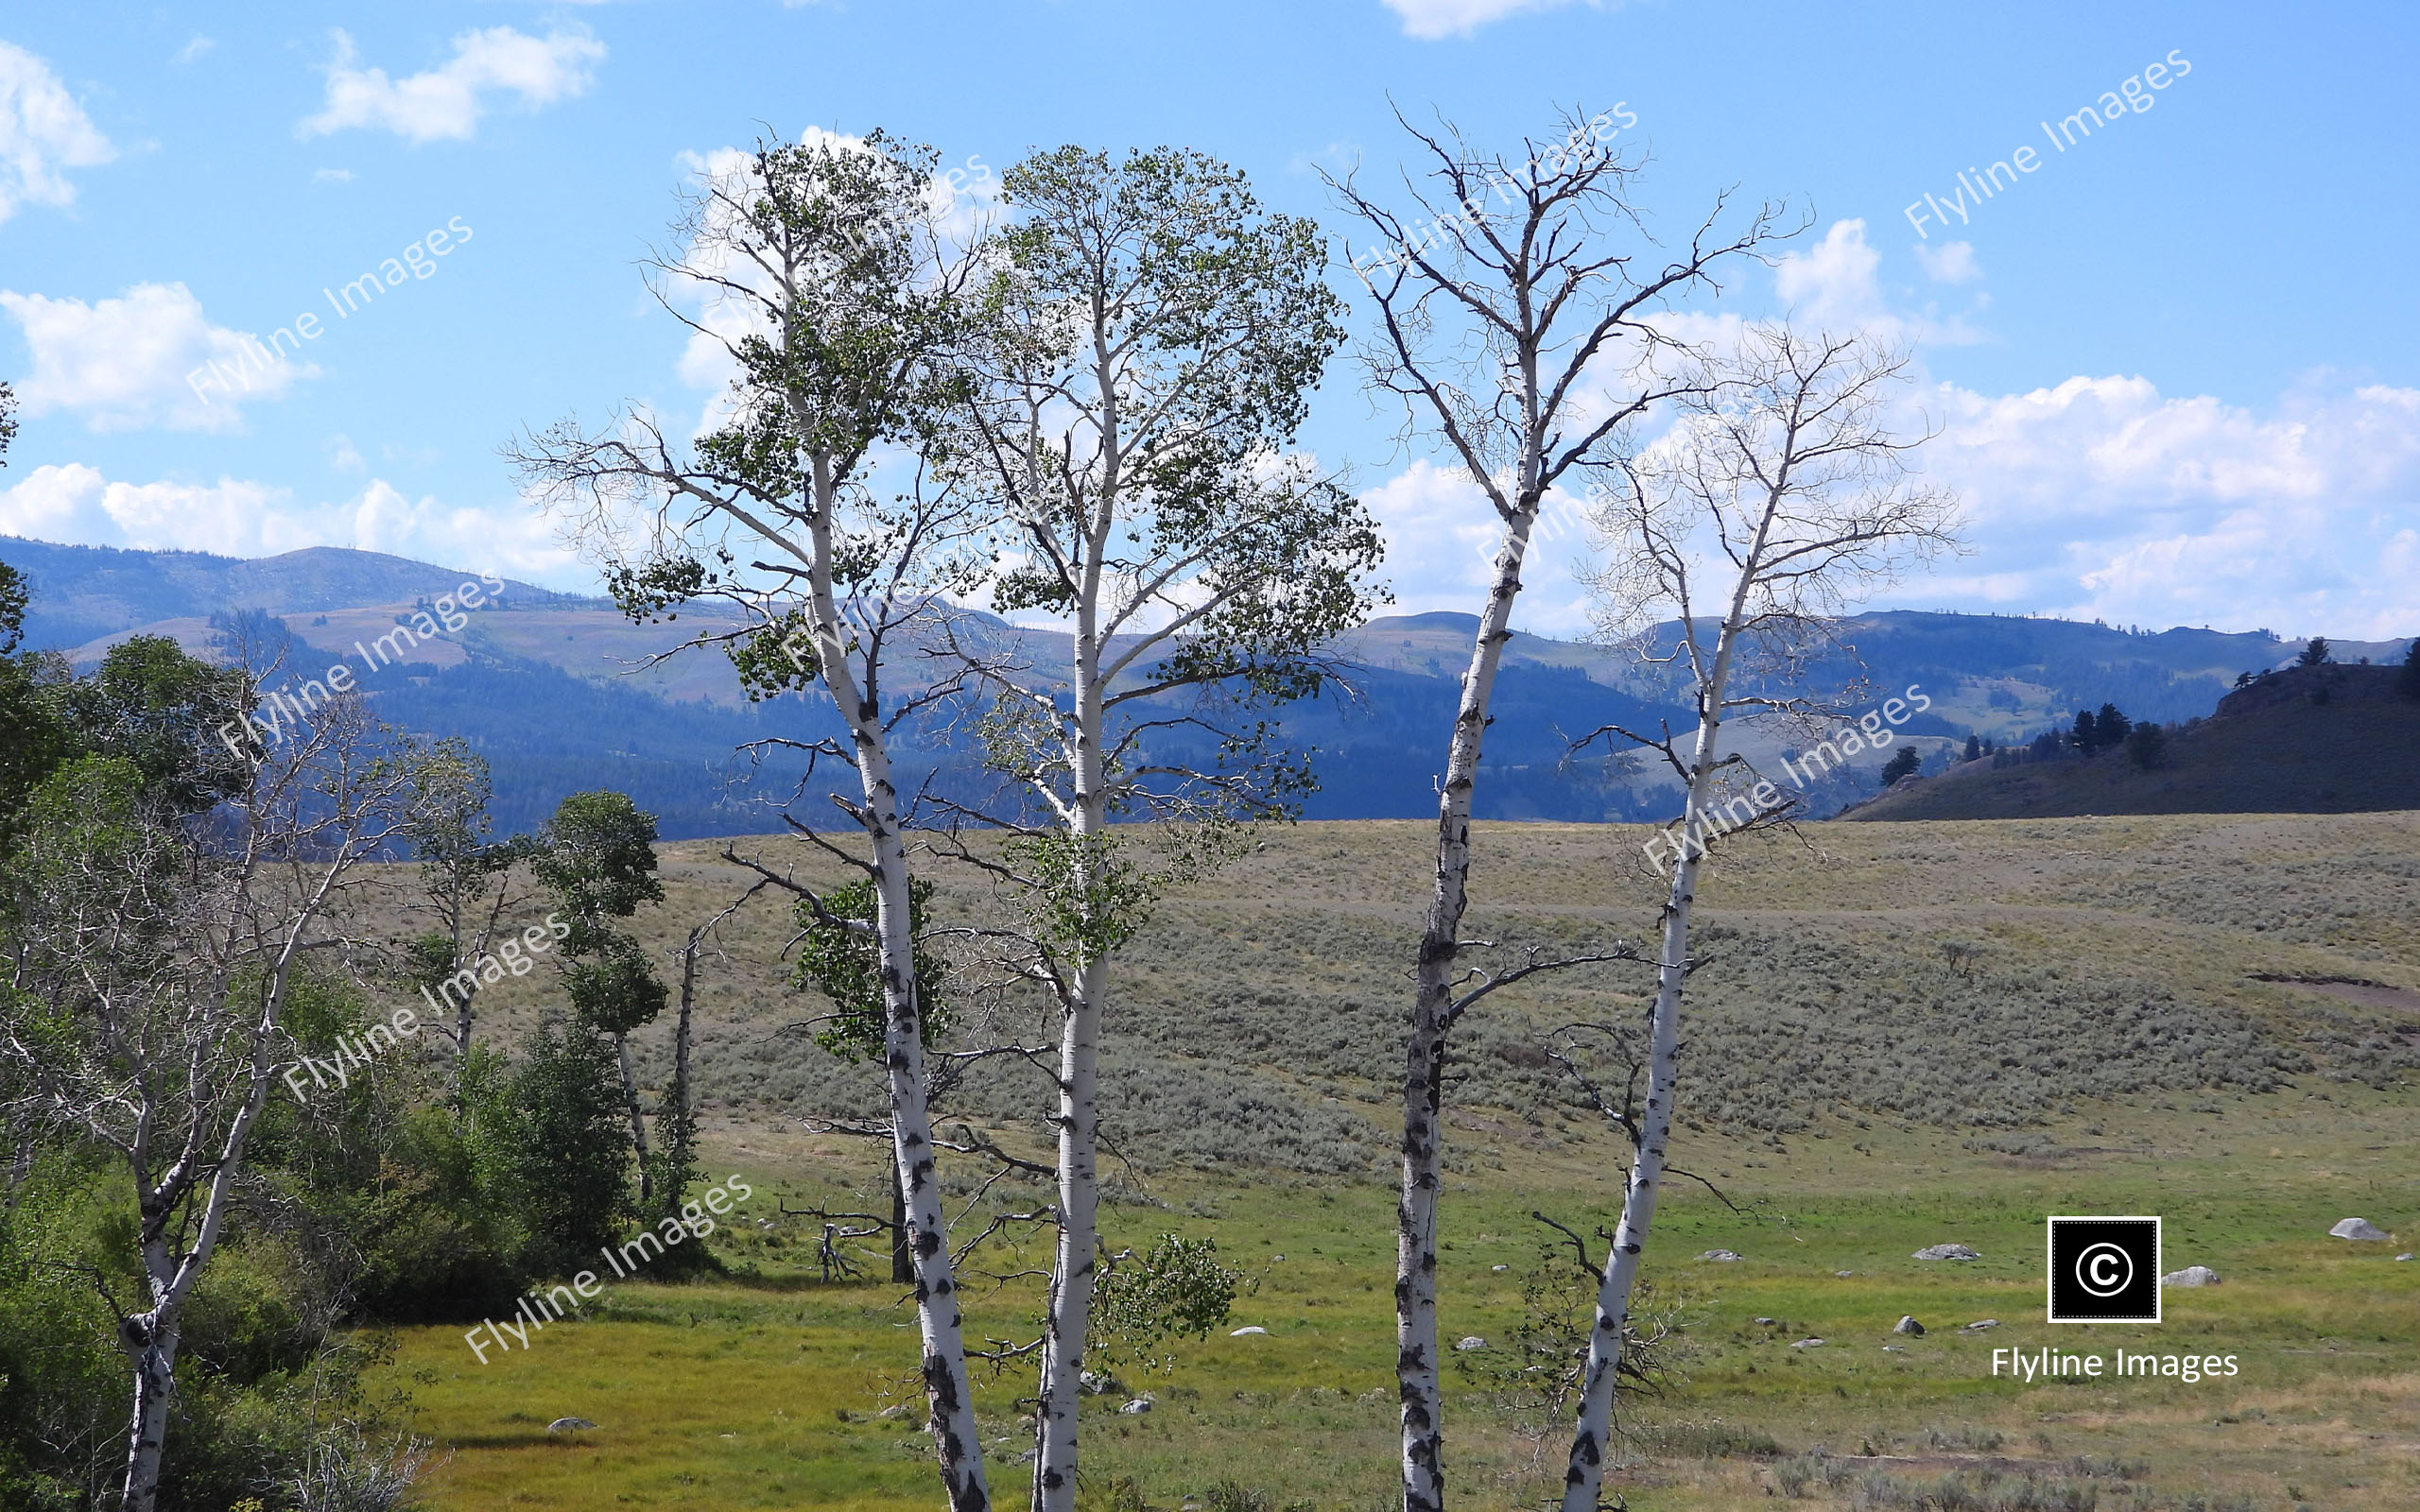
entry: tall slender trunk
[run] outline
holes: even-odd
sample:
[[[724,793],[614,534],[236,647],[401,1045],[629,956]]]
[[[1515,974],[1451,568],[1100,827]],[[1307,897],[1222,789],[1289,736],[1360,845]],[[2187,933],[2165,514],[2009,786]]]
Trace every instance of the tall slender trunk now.
[[[1037,1449],[1032,1506],[1039,1512],[1064,1512],[1073,1506],[1078,1460],[1080,1380],[1097,1263],[1098,1183],[1097,1179],[1098,994],[1105,973],[1101,963],[1092,962],[1079,973],[1080,998],[1067,1014],[1061,1049],[1058,1244],[1050,1283],[1037,1414]]]
[[[1087,956],[1075,973],[1063,1029],[1060,1067],[1057,1246],[1049,1287],[1036,1415],[1036,1447],[1031,1505],[1035,1512],[1073,1512],[1078,1465],[1081,1375],[1097,1267],[1098,1237],[1098,1050],[1106,982],[1106,961]],[[1103,722],[1098,645],[1088,612],[1080,612],[1075,641],[1076,748],[1075,840],[1082,848],[1106,827],[1101,750]],[[1080,850],[1078,883],[1088,890],[1097,855]]]
[[[691,1156],[695,1135],[690,1072],[693,1012],[698,952],[707,926],[700,926],[692,932],[684,951],[674,1040],[674,1061],[671,1081],[659,1114],[665,1146],[666,1216],[676,1215],[683,1201],[691,1173]]]
[[[894,1178],[903,1191],[923,1353],[922,1370],[937,1462],[952,1512],[988,1512],[991,1507],[962,1340],[962,1316],[933,1148],[913,942],[908,865],[886,738],[869,668],[865,689],[850,675],[848,627],[839,612],[833,587],[831,523],[837,491],[828,456],[817,455],[811,462],[815,500],[810,610],[828,687],[851,733],[864,800],[862,817],[873,853],[885,1016],[885,1070],[892,1122]]]
[[[639,1173],[639,1203],[641,1211],[650,1211],[653,1194],[652,1171],[642,1109],[627,1034],[617,1033],[614,1036]]]
[[[1483,734],[1534,515],[1530,510],[1516,511],[1495,564],[1495,577],[1466,673],[1441,788],[1434,888],[1418,951],[1415,997],[1406,1048],[1396,1300],[1403,1504],[1406,1512],[1436,1512],[1443,1506],[1442,1398],[1436,1310],[1437,1208],[1443,1174],[1442,1086],[1460,928],[1467,901],[1470,813]]]
[[[1698,840],[1719,762],[1718,733],[1743,602],[1773,512],[1769,508],[1720,632],[1710,673],[1698,690],[1700,726],[1691,762],[1679,846],[1663,913],[1658,962],[1658,991],[1651,1010],[1647,1102],[1638,1121],[1638,1139],[1619,1220],[1604,1262],[1567,1467],[1561,1512],[1598,1512],[1612,1425],[1612,1408],[1629,1306],[1664,1176],[1677,1075],[1677,1024],[1687,971],[1688,930],[1703,846]]]
[[[173,1368],[180,1340],[172,1308],[155,1307],[152,1311],[121,1321],[121,1344],[127,1353],[133,1376],[134,1399],[130,1425],[127,1472],[121,1504],[125,1512],[152,1512],[156,1504],[170,1402],[173,1395]]]

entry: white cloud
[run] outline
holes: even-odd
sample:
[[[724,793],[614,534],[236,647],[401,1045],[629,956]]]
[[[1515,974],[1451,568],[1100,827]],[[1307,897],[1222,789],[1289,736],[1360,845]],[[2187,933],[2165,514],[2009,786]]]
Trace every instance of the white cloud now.
[[[216,45],[215,40],[203,35],[196,34],[178,54],[174,61],[180,64],[191,63],[214,49]]]
[[[1931,312],[1907,313],[1896,308],[1885,293],[1877,276],[1879,254],[1867,241],[1865,221],[1854,218],[1834,222],[1818,243],[1805,250],[1785,255],[1776,264],[1775,293],[1796,321],[1838,334],[1861,328],[1888,344],[1963,345],[1984,339],[1962,314],[1943,319]]]
[[[284,397],[296,378],[317,375],[316,367],[297,364],[289,354],[301,342],[289,333],[274,353],[253,335],[210,324],[198,300],[182,284],[138,284],[120,296],[88,305],[79,300],[0,291],[0,308],[19,323],[34,364],[21,389],[28,415],[61,410],[80,412],[94,432],[156,427],[221,432],[241,427],[243,403]]]
[[[351,182],[354,176],[351,170],[342,168],[320,168],[313,173],[313,182]]]
[[[204,550],[224,555],[266,556],[320,544],[372,550],[574,586],[586,581],[570,552],[553,539],[553,525],[531,507],[446,507],[430,496],[412,501],[382,480],[373,479],[351,500],[300,506],[288,489],[224,476],[215,484],[112,481],[92,466],[78,464],[42,466],[0,494],[0,533],[54,541],[149,549]]]
[[[1979,278],[1982,272],[1975,257],[1972,244],[1957,240],[1936,248],[1925,243],[1916,244],[1913,249],[1919,263],[1932,281],[1955,285]]]
[[[1402,17],[1404,33],[1416,39],[1432,40],[1469,35],[1480,27],[1506,17],[1530,11],[1560,9],[1573,0],[1383,0],[1387,7]],[[1592,6],[1601,8],[1602,0],[1588,0]]]
[[[2264,414],[2206,396],[2167,398],[2142,377],[2071,378],[2053,387],[1993,398],[1944,384],[1927,396],[1947,427],[1922,454],[1927,470],[1966,497],[1978,573],[1948,572],[1900,597],[1931,604],[1945,591],[1966,608],[2007,607],[2162,627],[2185,624],[2372,638],[2406,635],[2420,627],[2420,390],[2381,387],[2288,395]]]
[[[60,172],[65,168],[95,166],[113,161],[116,149],[94,125],[51,71],[45,60],[10,43],[0,41],[0,222],[8,219],[21,204],[65,206],[73,202],[76,188]]]
[[[389,129],[413,143],[471,139],[487,106],[485,96],[507,93],[529,111],[585,94],[594,82],[592,68],[606,57],[606,46],[583,30],[556,30],[542,38],[501,26],[465,32],[453,39],[454,56],[441,67],[395,80],[379,68],[356,68],[354,44],[347,32],[334,31],[337,54],[329,68],[324,110],[298,126],[298,134],[306,137],[354,128]]]

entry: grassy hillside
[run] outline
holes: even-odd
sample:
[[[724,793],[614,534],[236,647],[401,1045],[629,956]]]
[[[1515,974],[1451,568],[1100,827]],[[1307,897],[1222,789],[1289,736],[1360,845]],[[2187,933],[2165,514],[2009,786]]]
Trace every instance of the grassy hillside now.
[[[2224,699],[2218,715],[2171,733],[2165,762],[2147,770],[2120,751],[1999,767],[1987,761],[1967,764],[1935,777],[1904,782],[1845,816],[1858,820],[1915,820],[2128,814],[2303,812],[2338,813],[2420,808],[2420,702],[2394,696],[2395,668],[2354,666],[2279,674]]]
[[[2066,1500],[1968,1500],[1969,1506],[2385,1508],[2420,1499],[2420,1266],[2391,1260],[2419,1238],[2420,814],[1824,825],[1719,846],[1699,898],[1707,955],[1688,1010],[1675,1160],[1722,1185],[1739,1212],[1682,1183],[1660,1219],[1648,1273],[1688,1327],[1671,1392],[1641,1410],[1617,1489],[1636,1512],[1799,1501],[1811,1507],[1913,1506],[1953,1475]],[[1207,1505],[1219,1482],[1322,1508],[1376,1508],[1391,1486],[1389,1090],[1423,868],[1424,825],[1305,824],[1167,907],[1127,956],[1111,1018],[1105,1134],[1119,1149],[1110,1242],[1212,1235],[1259,1279],[1235,1317],[1270,1332],[1182,1347],[1174,1374],[1128,1381],[1160,1399],[1149,1416],[1088,1405],[1089,1504]],[[908,1508],[930,1503],[929,1472],[901,1418],[883,1418],[915,1353],[891,1288],[818,1280],[813,1226],[782,1216],[781,1200],[873,1201],[876,1170],[862,1145],[805,1132],[800,1115],[873,1108],[873,1078],[779,1032],[814,1007],[779,988],[783,913],[759,905],[736,920],[703,979],[701,1061],[715,1168],[747,1171],[760,1197],[719,1239],[735,1274],[711,1285],[615,1287],[596,1320],[563,1325],[481,1366],[451,1328],[406,1331],[397,1369],[453,1457],[440,1474],[441,1508]],[[1452,1065],[1444,1331],[1490,1341],[1457,1361],[1481,1367],[1513,1339],[1547,1233],[1532,1210],[1586,1231],[1618,1201],[1620,1145],[1558,1086],[1539,1036],[1573,1019],[1632,1020],[1642,982],[1617,970],[1493,998]],[[1482,824],[1474,935],[1512,945],[1635,936],[1654,912],[1630,828]],[[2040,1218],[2049,1211],[2157,1211],[2169,1218],[2169,1264],[2210,1263],[2227,1284],[2172,1297],[2160,1328],[2058,1330],[2041,1322]],[[1468,1373],[1454,1378],[1452,1472],[1459,1501],[1488,1508],[1532,1502],[1550,1479],[1555,1434]],[[2199,1384],[1993,1380],[1994,1347],[2238,1352],[2240,1376]],[[736,871],[699,842],[668,848],[669,900],[639,921],[659,947],[731,891]],[[1002,1075],[958,1105],[1011,1144],[1039,1143],[1043,1082]],[[984,1388],[995,1492],[1018,1495],[1014,1376]],[[1031,1280],[977,1289],[974,1328],[1004,1339],[1030,1329]],[[509,1040],[546,990],[543,972],[498,993],[486,1033]],[[997,905],[979,884],[939,870],[938,913],[974,921]],[[945,1171],[977,1216],[1047,1200],[1033,1187],[975,1194],[963,1169]],[[2396,1246],[2347,1247],[2324,1230],[2356,1213],[2400,1235]],[[1913,1248],[1950,1239],[1984,1252],[1970,1267],[1913,1263]],[[573,1443],[543,1428],[565,1413],[605,1425]],[[666,1069],[660,1027],[642,1045],[651,1080]],[[1012,1276],[1040,1254],[1001,1252],[983,1268]],[[1908,1312],[1932,1330],[1913,1340],[1888,1332]]]

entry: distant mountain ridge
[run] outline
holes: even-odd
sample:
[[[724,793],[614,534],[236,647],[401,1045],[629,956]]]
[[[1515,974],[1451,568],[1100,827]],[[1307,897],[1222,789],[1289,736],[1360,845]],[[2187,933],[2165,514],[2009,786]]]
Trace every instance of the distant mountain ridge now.
[[[383,554],[333,547],[310,547],[265,558],[237,558],[203,553],[65,545],[0,535],[0,558],[26,576],[32,595],[25,631],[29,644],[65,649],[159,622],[249,609],[289,614],[411,602],[448,593],[460,582],[479,576]],[[527,601],[555,601],[566,596],[507,578],[507,592]]]
[[[710,607],[673,625],[632,626],[609,602],[510,581],[495,605],[364,684],[385,717],[409,728],[468,737],[495,766],[498,823],[526,829],[566,792],[609,782],[661,815],[668,838],[779,828],[761,799],[722,781],[748,768],[733,747],[772,735],[810,741],[835,732],[827,709],[808,698],[748,703],[726,662],[709,651],[641,669],[634,664],[718,616]],[[2135,718],[2174,722],[2210,713],[2239,674],[2289,663],[2299,646],[2269,634],[2177,629],[2152,634],[2060,620],[1884,610],[1846,621],[1847,654],[1812,667],[1810,686],[1852,710],[1920,683],[1934,704],[1903,730],[1937,765],[1971,732],[2009,745],[2072,721],[2075,710],[2115,701]],[[175,635],[199,653],[210,648],[210,616],[253,610],[285,619],[299,641],[333,652],[381,633],[401,607],[438,597],[475,575],[375,553],[320,546],[260,559],[52,544],[0,536],[0,557],[29,578],[28,644],[97,658],[103,641],[139,630]],[[1669,818],[1678,792],[1657,765],[1572,745],[1608,723],[1644,730],[1692,723],[1673,672],[1615,646],[1517,633],[1507,644],[1478,790],[1478,816],[1590,821]],[[1338,639],[1351,686],[1280,712],[1286,739],[1316,749],[1322,789],[1305,804],[1310,818],[1414,817],[1434,815],[1436,777],[1478,620],[1468,613],[1441,611],[1377,619]],[[1063,662],[1063,634],[989,622],[1042,669]],[[1818,816],[1873,794],[1880,752],[1818,799]],[[1760,763],[1791,749],[1780,734],[1735,724],[1736,747]],[[2340,659],[2399,657],[2402,643],[2339,643]],[[925,773],[948,767],[963,754],[936,748],[908,762]]]

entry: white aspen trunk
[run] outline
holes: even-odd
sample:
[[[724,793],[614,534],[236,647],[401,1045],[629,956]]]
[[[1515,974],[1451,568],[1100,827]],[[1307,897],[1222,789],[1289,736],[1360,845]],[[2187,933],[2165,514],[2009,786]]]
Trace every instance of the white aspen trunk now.
[[[831,515],[836,493],[825,456],[812,459],[816,500],[810,611],[827,687],[853,737],[873,859],[885,1022],[885,1065],[893,1130],[893,1177],[902,1193],[923,1352],[922,1371],[937,1463],[952,1512],[989,1512],[990,1503],[963,1346],[963,1322],[932,1143],[917,982],[915,977],[908,866],[881,713],[849,671],[847,632],[832,587]]]
[[[633,1141],[639,1174],[639,1202],[642,1212],[649,1211],[653,1195],[653,1186],[646,1131],[627,1034],[615,1033],[614,1038],[619,1068]]]
[[[1072,1512],[1075,1501],[1082,1369],[1098,1255],[1098,1054],[1107,963],[1088,955],[1075,975],[1061,1047],[1058,1161],[1059,1205],[1058,1242],[1049,1291],[1038,1396],[1032,1506],[1035,1512]],[[1103,721],[1099,657],[1088,592],[1080,613],[1075,644],[1076,748],[1075,837],[1080,846],[1106,825],[1101,750]],[[1080,857],[1079,885],[1089,884],[1091,856]]]
[[[134,1397],[129,1434],[129,1453],[122,1506],[125,1512],[152,1512],[156,1505],[169,1407],[173,1393],[173,1366],[180,1341],[172,1308],[155,1307],[152,1311],[122,1321],[119,1333],[133,1374]]]
[[[1436,1313],[1437,1221],[1443,1165],[1441,1109],[1442,1081],[1460,926],[1467,902],[1470,812],[1485,726],[1534,515],[1525,509],[1515,513],[1495,563],[1495,576],[1465,679],[1441,789],[1435,884],[1418,952],[1416,994],[1406,1048],[1396,1297],[1403,1504],[1406,1512],[1438,1512],[1443,1505],[1442,1392]]]
[[[1662,919],[1657,994],[1651,1010],[1648,1093],[1620,1218],[1603,1267],[1566,1473],[1561,1512],[1599,1512],[1605,1456],[1610,1449],[1612,1407],[1630,1302],[1666,1167],[1677,1072],[1677,1026],[1686,971],[1688,930],[1703,847],[1703,817],[1719,762],[1718,738],[1735,641],[1774,511],[1770,500],[1720,631],[1712,666],[1699,691],[1701,722],[1692,758],[1681,835]]]
[[[141,1250],[154,1302],[150,1311],[119,1320],[120,1342],[129,1358],[134,1387],[123,1505],[125,1512],[153,1512],[156,1503],[177,1353],[182,1308],[213,1254],[242,1160],[250,1129],[264,1107],[270,1083],[269,1051],[284,1005],[296,938],[303,926],[298,921],[274,970],[268,1000],[253,1032],[249,1093],[231,1125],[205,1195],[192,1247],[180,1257],[171,1253],[165,1237],[184,1177],[199,1151],[198,1130],[170,1177],[153,1185],[138,1153],[136,1177],[142,1227]],[[325,878],[303,920],[313,918],[335,875]]]

